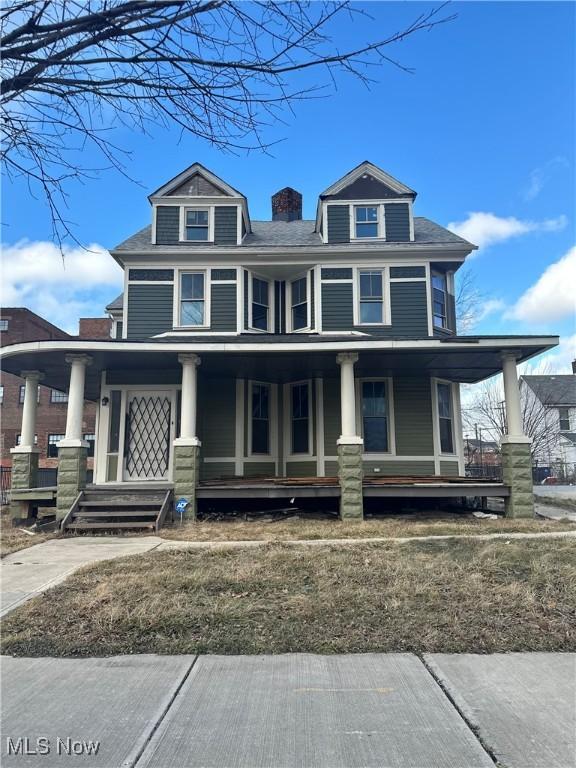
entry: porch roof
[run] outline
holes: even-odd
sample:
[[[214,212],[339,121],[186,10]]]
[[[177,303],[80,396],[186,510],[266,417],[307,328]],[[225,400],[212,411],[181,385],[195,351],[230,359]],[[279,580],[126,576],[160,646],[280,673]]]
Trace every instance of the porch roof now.
[[[501,370],[501,354],[510,351],[522,362],[556,346],[559,340],[557,336],[477,336],[425,339],[365,339],[351,336],[292,335],[288,336],[256,336],[250,335],[225,337],[217,336],[153,339],[143,341],[113,340],[67,340],[28,342],[6,346],[0,350],[1,370],[18,375],[24,370],[41,370],[44,374],[43,385],[66,392],[69,382],[69,367],[65,359],[67,354],[90,354],[93,362],[87,369],[85,394],[87,400],[98,400],[102,370],[133,372],[154,370],[159,372],[159,383],[170,381],[179,382],[181,368],[177,358],[180,353],[198,353],[202,360],[201,375],[208,377],[233,376],[281,382],[319,376],[339,376],[336,353],[350,351],[360,354],[355,370],[357,376],[420,376],[424,373],[462,383],[474,383],[490,377]]]

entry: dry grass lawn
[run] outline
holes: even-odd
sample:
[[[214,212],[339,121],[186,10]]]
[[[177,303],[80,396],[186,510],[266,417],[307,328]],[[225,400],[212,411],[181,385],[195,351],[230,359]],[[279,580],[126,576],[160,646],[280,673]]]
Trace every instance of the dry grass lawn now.
[[[20,528],[14,528],[9,517],[4,514],[0,516],[0,557],[10,554],[42,542],[54,537],[54,533],[28,533]]]
[[[8,616],[3,623],[2,653],[28,656],[77,656],[142,653],[206,653],[245,654],[298,652],[334,653],[380,651],[445,652],[576,651],[576,541],[569,539],[484,541],[467,539],[424,542],[369,544],[354,547],[322,546],[309,550],[273,544],[256,549],[154,552],[90,566]]]
[[[177,523],[172,527],[162,529],[161,536],[166,539],[192,541],[229,541],[252,540],[279,542],[289,540],[355,538],[379,538],[445,535],[524,532],[531,533],[570,530],[576,531],[576,522],[529,519],[476,519],[471,516],[453,515],[428,519],[416,515],[412,518],[400,517],[390,517],[352,522],[333,520],[318,520],[294,517],[276,522],[264,521],[238,521],[186,523],[182,526]]]

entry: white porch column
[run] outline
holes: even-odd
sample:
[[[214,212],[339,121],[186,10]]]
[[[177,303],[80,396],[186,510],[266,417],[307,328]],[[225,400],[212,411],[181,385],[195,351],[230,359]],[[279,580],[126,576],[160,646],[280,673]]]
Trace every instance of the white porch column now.
[[[194,354],[179,354],[178,359],[182,366],[181,418],[180,419],[180,434],[175,443],[177,445],[201,445],[196,433],[197,427],[197,368],[201,363],[200,357]]]
[[[356,405],[354,371],[354,365],[358,359],[358,353],[339,353],[336,358],[337,362],[340,366],[341,380],[341,435],[337,444],[362,444],[362,439],[357,435],[356,422]]]
[[[22,371],[21,376],[25,381],[24,401],[23,405],[20,446],[17,446],[15,452],[28,452],[34,450],[34,441],[36,430],[36,421],[38,394],[39,382],[45,377],[40,371]]]
[[[505,399],[507,430],[508,434],[502,439],[512,442],[524,442],[528,440],[524,434],[523,429],[520,398],[520,393],[517,373],[516,360],[514,354],[505,354],[502,358],[502,368]]]
[[[66,432],[64,440],[60,441],[59,447],[88,447],[88,443],[82,439],[83,412],[84,406],[85,378],[86,367],[91,364],[92,360],[90,356],[81,354],[66,355],[65,361],[71,365],[66,424]]]

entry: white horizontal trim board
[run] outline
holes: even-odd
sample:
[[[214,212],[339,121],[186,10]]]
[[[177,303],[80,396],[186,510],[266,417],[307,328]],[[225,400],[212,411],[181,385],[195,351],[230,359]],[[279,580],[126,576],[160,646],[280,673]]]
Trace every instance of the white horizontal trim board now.
[[[194,344],[190,342],[182,343],[164,343],[149,341],[139,343],[125,340],[105,342],[97,340],[92,341],[82,340],[77,341],[61,340],[26,342],[16,344],[0,349],[0,358],[8,358],[27,353],[49,351],[72,352],[115,352],[119,353],[134,352],[194,352],[200,355],[204,352],[254,352],[265,353],[270,351],[291,353],[296,352],[333,352],[383,350],[464,351],[468,352],[480,349],[491,348],[500,350],[511,349],[520,349],[533,346],[542,347],[552,347],[558,345],[559,336],[545,336],[532,338],[518,338],[510,337],[494,339],[482,338],[475,342],[446,343],[439,339],[409,340],[385,339],[333,342],[311,342],[259,343],[213,342]]]

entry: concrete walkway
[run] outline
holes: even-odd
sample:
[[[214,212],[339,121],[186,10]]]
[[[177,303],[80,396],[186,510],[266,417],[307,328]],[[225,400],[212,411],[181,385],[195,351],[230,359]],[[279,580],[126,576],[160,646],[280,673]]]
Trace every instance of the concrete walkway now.
[[[61,582],[79,568],[99,561],[152,551],[253,548],[269,546],[270,541],[182,541],[166,540],[156,536],[125,537],[115,536],[81,537],[53,539],[8,555],[0,560],[0,618],[32,598]],[[297,547],[342,546],[454,539],[506,539],[576,538],[576,531],[553,531],[542,533],[502,533],[383,538],[292,540],[273,543]]]
[[[575,768],[576,716],[573,688],[576,675],[575,654],[518,654],[460,655],[365,654],[332,656],[293,654],[277,656],[129,656],[94,659],[2,658],[2,768],[76,766],[95,768],[353,768]]]

